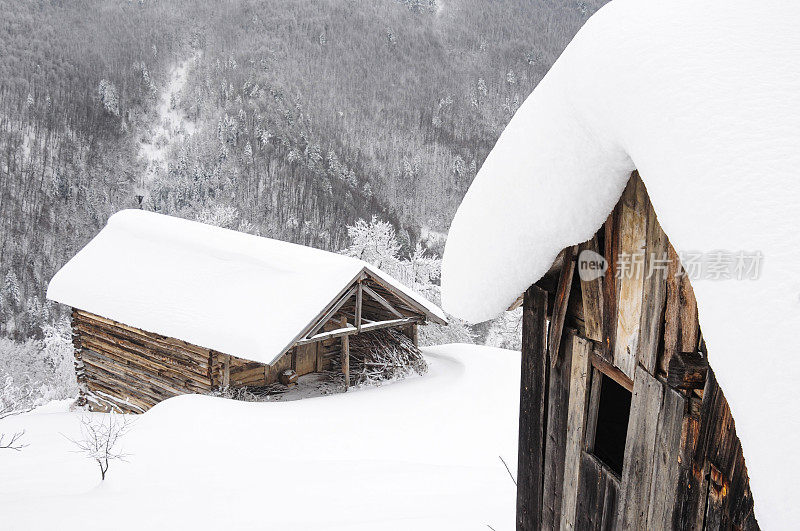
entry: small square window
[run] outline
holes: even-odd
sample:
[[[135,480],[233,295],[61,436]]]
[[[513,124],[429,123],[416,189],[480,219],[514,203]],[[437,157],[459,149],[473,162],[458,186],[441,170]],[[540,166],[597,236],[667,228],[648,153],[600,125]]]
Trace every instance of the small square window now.
[[[632,395],[629,391],[610,378],[596,370],[595,376],[601,378],[599,389],[599,395],[594,402],[597,408],[591,452],[602,462],[618,475],[622,475],[626,439]]]

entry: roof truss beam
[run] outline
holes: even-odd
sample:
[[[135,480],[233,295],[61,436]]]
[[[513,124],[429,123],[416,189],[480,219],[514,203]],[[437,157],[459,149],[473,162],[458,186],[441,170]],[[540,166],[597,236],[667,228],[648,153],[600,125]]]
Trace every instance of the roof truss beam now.
[[[405,317],[392,305],[383,297],[368,286],[364,284],[362,287],[365,292],[382,306],[395,316],[399,318]]]
[[[333,315],[335,315],[340,308],[357,292],[357,286],[353,286],[350,290],[348,290],[334,306],[329,309],[311,330],[306,334],[306,338],[317,333],[319,329],[323,327]]]
[[[417,323],[423,320],[421,317],[406,317],[398,319],[372,322],[363,324],[361,328],[361,332],[367,332],[387,328],[397,327]],[[333,330],[317,334],[311,337],[298,341],[295,345],[301,345],[355,334],[359,333],[358,329],[354,326],[346,325],[348,326]]]

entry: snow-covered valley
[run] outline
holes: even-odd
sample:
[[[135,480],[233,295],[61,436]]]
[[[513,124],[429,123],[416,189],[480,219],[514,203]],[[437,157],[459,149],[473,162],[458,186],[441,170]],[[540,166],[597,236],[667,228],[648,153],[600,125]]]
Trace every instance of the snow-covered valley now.
[[[123,442],[128,462],[114,462],[104,483],[94,463],[75,452],[70,438],[78,437],[79,413],[69,411],[70,401],[55,402],[28,413],[0,420],[0,432],[25,431],[25,449],[0,453],[0,511],[5,529],[55,528],[64,529],[218,528],[383,530],[388,529],[513,529],[515,519],[515,487],[499,456],[516,470],[519,364],[519,352],[469,345],[448,345],[424,349],[431,370],[425,376],[341,394],[289,402],[241,402],[192,394],[167,400],[137,418]]]

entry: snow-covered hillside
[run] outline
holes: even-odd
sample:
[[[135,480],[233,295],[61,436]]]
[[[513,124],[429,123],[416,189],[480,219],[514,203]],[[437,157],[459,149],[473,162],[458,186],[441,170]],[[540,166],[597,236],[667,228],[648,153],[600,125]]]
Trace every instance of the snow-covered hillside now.
[[[430,374],[376,388],[358,389],[350,393],[290,402],[249,403],[202,396],[183,396],[165,401],[138,418],[124,442],[128,463],[114,463],[103,485],[95,465],[76,453],[67,438],[78,436],[79,414],[68,411],[69,402],[56,402],[30,413],[0,421],[0,433],[25,429],[26,449],[0,452],[0,512],[5,529],[50,528],[148,528],[203,529],[219,528],[380,530],[387,529],[513,529],[515,514],[515,487],[498,456],[502,456],[515,472],[518,406],[519,352],[468,345],[451,345],[426,349]]]

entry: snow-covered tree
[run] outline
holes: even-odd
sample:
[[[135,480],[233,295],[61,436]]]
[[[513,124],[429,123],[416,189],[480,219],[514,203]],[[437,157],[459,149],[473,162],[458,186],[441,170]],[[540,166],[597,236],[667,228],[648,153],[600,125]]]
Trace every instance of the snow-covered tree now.
[[[109,80],[104,79],[99,82],[98,91],[99,97],[104,109],[110,114],[116,117],[120,116],[118,92],[116,86]]]
[[[514,350],[520,350],[522,337],[522,309],[521,307],[509,312],[505,312],[492,321],[484,343],[489,346]]]

